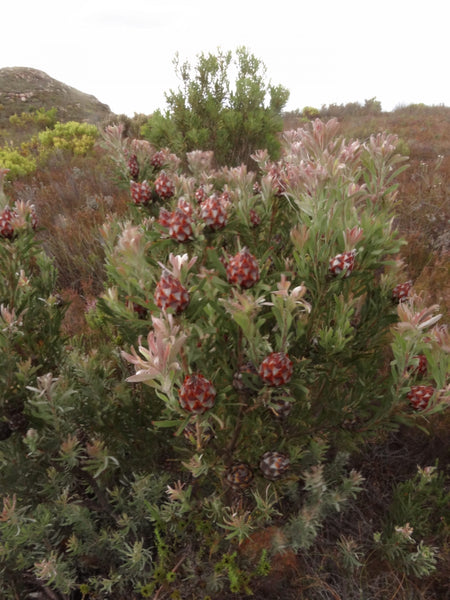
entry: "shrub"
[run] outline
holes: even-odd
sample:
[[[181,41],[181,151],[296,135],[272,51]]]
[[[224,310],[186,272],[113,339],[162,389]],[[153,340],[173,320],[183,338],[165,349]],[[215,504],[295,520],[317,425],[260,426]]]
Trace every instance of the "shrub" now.
[[[181,81],[182,87],[165,95],[169,110],[164,114],[157,110],[142,128],[143,136],[159,148],[168,146],[177,154],[182,155],[193,150],[212,150],[219,165],[238,165],[242,162],[247,162],[251,153],[260,148],[267,148],[272,156],[276,157],[279,150],[277,135],[282,129],[281,115],[289,94],[285,88],[266,84],[264,80],[266,69],[262,62],[243,47],[236,49],[234,60],[232,53],[219,51],[216,55],[200,53],[194,68],[187,62],[180,64],[178,54],[174,61],[176,72]],[[234,84],[231,76],[232,65],[237,71]]]
[[[397,309],[393,293],[398,273],[394,259],[402,244],[390,226],[395,186],[404,158],[395,153],[396,136],[373,135],[365,145],[336,138],[337,123],[315,121],[307,128],[285,133],[283,159],[275,163],[263,151],[253,156],[261,170],[259,182],[244,168],[204,172],[202,178],[228,215],[217,228],[204,199],[198,206],[195,193],[201,181],[177,174],[175,198],[164,202],[167,222],[158,200],[133,207],[133,221],[109,224],[104,230],[109,287],[89,317],[92,327],[109,324],[123,342],[123,356],[137,370],[127,381],[153,389],[160,414],[152,425],[162,434],[173,429],[174,469],[168,500],[151,511],[162,547],[157,570],[143,589],[150,595],[160,590],[181,590],[171,579],[174,569],[211,592],[218,591],[231,571],[218,562],[212,572],[200,548],[210,548],[209,561],[219,555],[233,557],[230,590],[246,592],[258,576],[232,553],[252,533],[281,519],[283,545],[297,551],[311,547],[327,516],[359,492],[362,481],[358,473],[346,470],[347,454],[368,439],[396,429],[402,424],[423,423],[422,416],[443,409],[438,390],[445,387],[446,358],[440,363],[440,332],[434,331],[429,339],[421,329],[434,325],[439,317],[407,302]],[[430,367],[426,381],[432,381],[437,393],[423,414],[408,404],[414,356],[420,351],[426,352]],[[190,547],[183,554],[176,551],[189,531]],[[196,576],[194,566],[202,565],[202,573]],[[260,219],[251,221],[252,210]]]
[[[8,179],[13,179],[31,174],[36,170],[36,163],[35,159],[29,156],[24,156],[17,148],[6,146],[0,149],[0,167],[5,168],[9,170]]]
[[[94,125],[72,121],[65,123],[58,123],[52,128],[44,131],[38,134],[38,140],[42,148],[44,155],[48,151],[59,149],[65,150],[75,155],[79,155],[84,156],[92,149],[98,136],[98,128]]]
[[[57,119],[57,108],[52,108],[46,111],[44,107],[31,112],[23,112],[19,115],[15,114],[9,117],[9,123],[16,129],[22,130],[34,127],[38,129],[51,128],[55,126]]]
[[[303,108],[302,115],[306,118],[310,120],[312,120],[319,117],[320,114],[318,109],[311,107],[308,106]]]

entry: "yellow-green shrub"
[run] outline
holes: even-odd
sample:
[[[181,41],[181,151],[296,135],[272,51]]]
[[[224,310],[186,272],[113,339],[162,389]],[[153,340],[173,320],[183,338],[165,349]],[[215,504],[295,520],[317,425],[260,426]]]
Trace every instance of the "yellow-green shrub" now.
[[[44,156],[46,154],[45,150],[62,149],[77,155],[83,156],[87,154],[92,148],[98,135],[98,130],[95,125],[72,121],[65,123],[57,123],[53,129],[48,129],[38,134],[38,140],[42,148]]]
[[[23,112],[19,114],[14,114],[9,117],[9,123],[14,127],[19,129],[28,128],[35,126],[39,128],[47,128],[52,127],[55,125],[57,117],[57,108],[52,108],[46,111],[44,107],[31,112]]]
[[[4,146],[6,147],[0,148],[0,167],[9,169],[7,176],[8,179],[13,179],[17,177],[24,176],[34,172],[36,169],[36,163],[34,159],[28,156],[24,156],[20,151],[12,147]]]

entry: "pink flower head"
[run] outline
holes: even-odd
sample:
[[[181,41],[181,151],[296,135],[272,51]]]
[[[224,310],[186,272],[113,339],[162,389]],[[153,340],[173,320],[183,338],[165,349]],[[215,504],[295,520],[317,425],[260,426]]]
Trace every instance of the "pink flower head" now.
[[[414,305],[420,300],[418,296],[413,296],[413,297],[399,304],[397,310],[400,321],[397,325],[397,328],[402,331],[415,329],[420,330],[424,329],[433,325],[442,317],[442,314],[433,314],[439,309],[438,305],[422,308]]]
[[[353,228],[347,228],[343,233],[344,241],[346,250],[349,250],[355,248],[356,244],[364,238],[364,233],[362,228],[358,226],[354,226]]]
[[[184,333],[179,333],[180,327],[174,324],[173,315],[163,313],[163,318],[152,317],[153,329],[147,336],[147,347],[141,344],[142,336],[138,340],[140,357],[132,346],[131,354],[124,351],[121,352],[122,357],[135,366],[136,374],[126,380],[133,383],[142,382],[154,387],[154,379],[160,382],[163,391],[167,392],[171,389],[173,378],[177,371],[182,369],[177,359],[187,338]]]
[[[183,270],[186,274],[195,263],[198,257],[196,255],[189,260],[188,254],[186,253],[182,255],[173,255],[173,253],[169,253],[169,262],[173,269],[171,269],[159,262],[158,263],[164,270],[169,272],[176,278],[181,280],[182,272]]]
[[[277,291],[272,292],[272,296],[278,296],[284,298],[288,307],[292,309],[297,305],[299,305],[308,312],[310,312],[311,308],[310,304],[303,299],[303,297],[307,291],[305,285],[296,286],[289,292],[291,282],[287,280],[286,275],[282,273],[280,281],[277,285]],[[273,302],[267,302],[266,305],[273,305]]]
[[[211,172],[214,158],[214,154],[213,151],[206,151],[196,150],[190,152],[186,155],[190,171],[195,175],[199,176],[202,172],[207,174]]]

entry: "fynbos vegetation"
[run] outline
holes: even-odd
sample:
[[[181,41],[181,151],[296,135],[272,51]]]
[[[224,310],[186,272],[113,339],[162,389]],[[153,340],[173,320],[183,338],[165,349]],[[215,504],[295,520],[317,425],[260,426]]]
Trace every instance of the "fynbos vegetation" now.
[[[336,117],[320,118],[312,107],[286,132],[276,116],[283,106],[284,90],[274,89],[280,104],[255,109],[264,124],[257,138],[243,133],[203,147],[216,121],[198,107],[211,107],[210,91],[183,66],[185,90],[172,95],[171,111],[151,117],[143,128],[146,140],[117,123],[94,130],[87,124],[48,122],[21,147],[21,156],[36,160],[32,176],[2,168],[0,202],[0,557],[0,577],[4,599],[112,600],[179,598],[197,600],[260,597],[318,600],[322,598],[442,598],[450,571],[448,466],[449,334],[437,303],[418,287],[405,258],[415,258],[398,229],[408,234],[405,195],[410,177],[420,174],[405,156],[399,136],[385,131],[347,137]],[[267,91],[258,61],[241,49],[240,85],[262,99]],[[441,162],[421,170],[421,198],[443,198]],[[197,73],[212,74],[226,86],[231,55],[201,56]],[[223,122],[236,127],[243,107],[227,105],[221,95],[214,106]],[[173,137],[155,138],[151,124],[159,123]],[[181,101],[188,130],[178,129]],[[422,212],[417,195],[408,201]],[[379,113],[375,98],[366,109]],[[41,110],[32,123],[48,115]]]

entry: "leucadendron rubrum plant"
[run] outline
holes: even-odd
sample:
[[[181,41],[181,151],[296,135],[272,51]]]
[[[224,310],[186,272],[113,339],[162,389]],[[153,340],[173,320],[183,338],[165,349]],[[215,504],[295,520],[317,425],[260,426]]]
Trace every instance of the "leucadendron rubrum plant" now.
[[[251,532],[281,519],[288,544],[297,551],[312,545],[327,515],[357,493],[363,483],[358,473],[346,471],[345,454],[404,423],[417,424],[417,415],[406,399],[405,376],[398,357],[413,350],[400,327],[392,349],[392,329],[399,320],[393,291],[401,280],[401,268],[395,261],[402,243],[393,226],[394,177],[400,166],[392,138],[380,135],[365,144],[341,139],[337,134],[337,123],[315,123],[284,136],[284,156],[274,164],[263,151],[254,156],[262,167],[253,188],[240,170],[197,175],[201,180],[180,183],[174,196],[163,204],[168,215],[182,211],[181,225],[189,220],[191,236],[170,236],[170,221],[143,218],[136,260],[148,274],[140,291],[148,300],[148,317],[120,320],[120,330],[133,346],[131,330],[139,330],[142,340],[148,335],[148,348],[141,342],[139,352],[123,348],[122,357],[136,368],[130,384],[148,383],[160,407],[160,416],[149,425],[172,449],[173,481],[184,485],[182,515],[178,501],[172,497],[162,506],[153,506],[152,517],[171,550],[166,555],[166,571],[183,560],[179,569],[188,574],[187,560],[175,550],[183,528],[198,532],[189,555],[198,564],[202,546],[213,548],[210,558],[234,551]],[[134,258],[115,266],[113,242],[106,258],[116,293],[97,308],[103,317],[125,315]],[[202,185],[213,186],[207,192],[222,194],[226,176],[227,218],[220,229],[202,224]],[[186,276],[176,273],[179,286],[163,274],[174,269],[170,256],[198,257]],[[158,319],[171,324],[177,335],[160,337]],[[429,363],[437,365],[442,349],[432,344],[436,357]],[[392,350],[398,363],[389,370],[388,358]],[[155,576],[153,591],[162,584]],[[256,211],[258,219],[250,219],[250,210]],[[411,357],[412,367],[419,360]]]

